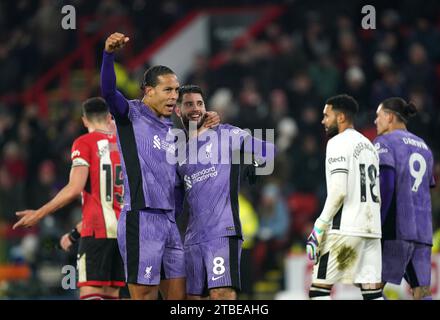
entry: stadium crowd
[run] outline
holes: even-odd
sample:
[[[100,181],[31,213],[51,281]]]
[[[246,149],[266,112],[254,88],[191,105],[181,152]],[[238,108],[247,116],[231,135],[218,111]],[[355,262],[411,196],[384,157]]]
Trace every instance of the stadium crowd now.
[[[244,267],[252,268],[252,276],[242,285],[249,298],[257,282],[265,279],[269,271],[279,271],[282,283],[283,258],[290,252],[302,252],[306,238],[326,196],[324,175],[325,137],[321,122],[324,101],[330,96],[344,92],[356,98],[362,111],[356,127],[372,140],[375,136],[374,116],[379,102],[391,96],[399,96],[415,103],[421,112],[408,128],[425,140],[434,152],[436,177],[440,176],[440,140],[436,138],[436,130],[440,125],[440,37],[439,2],[427,0],[422,9],[413,1],[397,1],[389,7],[377,3],[377,30],[362,30],[360,22],[362,17],[360,1],[326,4],[315,1],[275,1],[283,6],[283,14],[241,49],[225,48],[226,63],[212,70],[209,63],[211,56],[201,53],[195,57],[191,72],[181,83],[199,84],[207,94],[207,107],[219,113],[223,122],[250,129],[274,129],[278,153],[273,174],[260,180],[256,188],[243,187],[240,203],[247,214],[242,214],[242,224],[254,226],[244,229],[246,239]],[[15,212],[25,208],[36,208],[47,202],[67,181],[70,168],[70,148],[74,139],[85,132],[80,123],[80,108],[76,100],[60,101],[46,118],[39,116],[37,105],[0,101],[0,265],[8,263],[27,264],[31,269],[30,281],[5,284],[0,277],[0,297],[29,297],[67,295],[55,281],[50,290],[42,282],[50,283],[51,274],[59,272],[59,265],[75,264],[75,249],[68,255],[56,249],[59,238],[79,220],[81,215],[79,202],[44,220],[40,227],[14,233],[9,227],[16,221]],[[191,1],[187,4],[172,0],[156,2],[139,0],[78,1],[32,1],[0,2],[0,95],[24,90],[59,60],[80,44],[73,33],[65,32],[56,24],[47,22],[61,19],[60,8],[65,2],[74,5],[78,14],[95,16],[88,32],[97,32],[111,15],[122,15],[131,19],[134,27],[133,39],[155,39],[188,11],[206,5],[201,1]],[[433,221],[436,232],[434,250],[440,250],[440,187],[432,191]],[[97,81],[93,88],[78,87],[88,96],[99,94],[100,89]],[[120,84],[119,89],[129,97],[132,90],[128,82]],[[147,42],[135,40],[133,51],[138,52],[146,47]],[[139,81],[138,74],[129,74],[130,81]],[[234,1],[234,4],[248,4],[252,1]],[[98,46],[96,56],[100,56],[103,46]],[[95,71],[99,75],[98,62]]]

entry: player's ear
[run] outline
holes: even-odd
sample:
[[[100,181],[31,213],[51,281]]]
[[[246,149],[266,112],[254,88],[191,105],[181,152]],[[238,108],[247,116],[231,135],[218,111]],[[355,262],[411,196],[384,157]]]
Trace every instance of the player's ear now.
[[[82,119],[83,124],[87,129],[89,125],[89,123],[86,117],[84,116],[81,117]]]
[[[344,113],[342,112],[337,112],[336,115],[336,119],[338,124],[343,123],[346,121],[346,117]]]
[[[388,115],[388,122],[390,123],[394,123],[396,119],[396,115],[392,112],[389,112]]]
[[[181,110],[179,104],[176,104],[175,111],[178,117],[181,117]]]
[[[154,91],[155,91],[154,87],[150,86],[146,86],[145,89],[145,95],[150,98],[154,95]]]

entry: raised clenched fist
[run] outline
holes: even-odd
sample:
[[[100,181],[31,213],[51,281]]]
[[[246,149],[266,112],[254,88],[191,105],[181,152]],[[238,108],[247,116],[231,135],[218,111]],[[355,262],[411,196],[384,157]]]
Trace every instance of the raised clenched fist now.
[[[105,51],[110,53],[115,51],[116,50],[123,48],[125,44],[129,41],[128,37],[121,33],[116,32],[116,33],[111,34],[106,40],[105,45]]]

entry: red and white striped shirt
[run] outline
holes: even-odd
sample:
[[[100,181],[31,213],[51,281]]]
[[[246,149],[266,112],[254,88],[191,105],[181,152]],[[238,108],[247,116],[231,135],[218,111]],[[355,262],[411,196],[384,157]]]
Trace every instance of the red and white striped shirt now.
[[[81,235],[83,237],[92,236],[96,238],[116,238],[117,234],[117,221],[119,217],[123,199],[123,184],[120,157],[117,146],[116,137],[114,134],[101,131],[96,131],[81,136],[74,141],[71,154],[72,162],[72,167],[77,166],[89,166],[89,174],[87,182],[82,194],[82,211],[83,217]]]

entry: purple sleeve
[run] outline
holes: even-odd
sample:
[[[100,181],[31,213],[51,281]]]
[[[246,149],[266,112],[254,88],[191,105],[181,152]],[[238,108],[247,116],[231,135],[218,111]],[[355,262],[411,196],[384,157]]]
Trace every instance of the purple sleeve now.
[[[269,142],[249,136],[244,139],[243,145],[243,153],[250,153],[254,155],[258,159],[263,159],[266,161],[272,161],[275,157],[275,145]]]
[[[395,171],[392,167],[386,166],[380,166],[380,190],[382,203],[381,208],[381,222],[383,226],[387,215],[390,208],[394,192],[395,180]]]
[[[126,99],[116,88],[116,76],[114,70],[114,53],[108,53],[104,51],[101,72],[101,85],[102,95],[106,101],[109,107],[110,111],[113,116],[125,117],[128,115],[129,107],[128,103]]]

